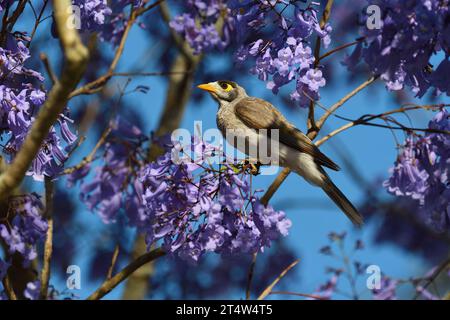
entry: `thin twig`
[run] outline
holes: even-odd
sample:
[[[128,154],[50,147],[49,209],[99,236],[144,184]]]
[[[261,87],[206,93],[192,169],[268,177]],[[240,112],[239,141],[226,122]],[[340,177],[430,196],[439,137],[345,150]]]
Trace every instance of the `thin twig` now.
[[[307,126],[308,128],[308,132],[315,132],[319,130],[316,126],[315,118],[314,101],[312,100],[309,105],[308,120]],[[331,13],[331,9],[334,1],[332,0],[328,0],[323,12],[322,18],[320,22],[320,27],[321,29],[325,26],[329,19]],[[314,53],[314,57],[315,59],[314,64],[314,68],[318,68],[320,61],[321,39],[318,35],[316,42]]]
[[[120,248],[119,245],[117,245],[114,250],[111,262],[111,264],[108,271],[106,279],[109,280],[112,278],[112,275],[117,262],[117,260],[119,253]]]
[[[86,165],[94,161],[95,157],[96,154],[98,150],[106,141],[108,137],[112,130],[111,125],[109,125],[104,131],[96,144],[89,154],[79,163],[71,167],[67,168],[61,172],[61,175],[64,175],[71,174],[76,171],[82,168]]]
[[[107,294],[142,266],[161,257],[165,255],[165,253],[160,247],[142,255],[133,261],[124,268],[121,271],[111,278],[106,280],[96,291],[87,298],[87,300],[99,300]]]
[[[286,291],[272,291],[268,294],[272,295],[276,294],[285,295],[291,295],[303,297],[319,300],[327,300],[327,299],[321,296],[310,294],[299,293]]]
[[[298,259],[293,262],[286,268],[285,268],[277,278],[263,291],[257,299],[258,300],[262,300],[268,295],[269,295],[272,290],[275,286],[293,267],[299,263],[300,259]]]
[[[46,70],[51,80],[53,85],[55,85],[57,82],[58,84],[58,79],[51,66],[47,55],[44,53],[40,53],[40,58],[43,63]]]
[[[44,0],[44,2],[39,14],[36,18],[34,26],[30,36],[30,39],[26,45],[28,49],[31,45],[32,41],[33,40],[38,27],[42,21],[41,20],[43,14],[49,1],[50,0]],[[31,7],[32,6],[31,4],[31,0],[30,3]]]
[[[177,71],[157,72],[119,72],[113,73],[113,76],[120,77],[126,77],[141,76],[145,77],[154,76],[167,76],[180,74],[184,74],[191,73],[191,71],[187,70],[185,71]]]
[[[404,113],[407,111],[423,109],[427,110],[432,109],[436,109],[446,106],[444,105],[429,105],[421,106],[418,105],[410,107],[403,107],[383,113],[375,115],[362,115],[359,119],[353,120],[349,120],[350,122],[338,128],[325,136],[319,140],[315,142],[316,146],[319,146],[334,136],[357,125],[367,125],[388,128],[396,130],[419,131],[431,132],[438,133],[449,133],[442,130],[427,129],[423,128],[400,127],[396,127],[379,124],[370,123],[372,120],[386,116],[398,113]],[[344,118],[345,121],[349,119]]]
[[[330,116],[344,104],[354,96],[370,85],[378,79],[378,76],[374,76],[369,79],[360,85],[345,96],[329,108],[316,123],[316,127],[320,130],[320,129]],[[318,132],[314,133],[308,135],[312,141],[316,136],[317,136]]]
[[[327,52],[326,53],[319,57],[319,61],[320,61],[331,55],[344,49],[350,47],[359,43],[365,39],[365,37],[361,37],[354,41],[337,47]]]
[[[20,0],[20,1],[17,6],[16,9],[13,13],[8,19],[8,31],[12,31],[13,28],[18,19],[21,15],[23,12],[28,1],[29,0]]]

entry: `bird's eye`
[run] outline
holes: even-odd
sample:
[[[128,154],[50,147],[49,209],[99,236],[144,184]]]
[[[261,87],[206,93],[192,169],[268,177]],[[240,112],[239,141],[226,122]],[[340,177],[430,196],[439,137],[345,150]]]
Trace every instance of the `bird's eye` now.
[[[232,85],[228,84],[230,83],[223,82],[221,83],[220,84],[221,88],[225,90],[227,92],[231,91],[233,89]]]

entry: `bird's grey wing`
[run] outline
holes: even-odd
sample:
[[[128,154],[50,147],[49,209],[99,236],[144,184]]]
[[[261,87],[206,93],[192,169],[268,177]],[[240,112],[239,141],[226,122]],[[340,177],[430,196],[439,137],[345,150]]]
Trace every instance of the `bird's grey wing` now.
[[[280,142],[294,149],[312,156],[317,164],[325,166],[334,170],[340,170],[339,166],[325,155],[313,144],[309,138],[294,126],[288,122],[280,112],[272,105],[268,102],[264,100],[256,98],[243,98],[235,106],[235,113],[240,120],[250,128],[259,129],[278,129]]]

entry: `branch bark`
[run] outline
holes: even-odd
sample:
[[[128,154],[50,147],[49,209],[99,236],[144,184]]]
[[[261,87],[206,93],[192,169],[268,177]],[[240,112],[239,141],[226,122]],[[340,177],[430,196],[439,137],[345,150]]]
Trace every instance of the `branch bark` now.
[[[56,25],[61,45],[64,53],[65,63],[60,81],[54,85],[50,92],[46,101],[40,110],[21,148],[10,166],[0,177],[0,199],[6,199],[13,189],[20,184],[32,162],[41,147],[44,140],[47,136],[51,127],[57,120],[60,114],[64,109],[71,93],[79,82],[85,70],[89,55],[88,51],[81,41],[76,29],[69,28],[67,22],[71,16],[68,9],[71,4],[70,0],[54,0],[53,2]]]

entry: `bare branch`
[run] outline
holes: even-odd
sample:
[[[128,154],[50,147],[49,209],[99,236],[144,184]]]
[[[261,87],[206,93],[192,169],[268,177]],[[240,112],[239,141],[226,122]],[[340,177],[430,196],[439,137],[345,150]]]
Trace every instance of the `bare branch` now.
[[[113,253],[113,254],[110,267],[109,268],[106,279],[109,280],[111,279],[114,271],[115,265],[116,267],[117,260],[119,253],[119,246],[117,245]]]
[[[309,106],[308,119],[307,128],[308,126],[308,133],[311,132],[317,131],[315,119],[314,101],[311,101]],[[320,22],[320,28],[324,27],[328,21],[331,13],[331,9],[334,1],[332,0],[328,0],[323,13],[322,18]],[[315,60],[314,65],[314,69],[319,65],[320,61],[321,40],[320,37],[317,37],[316,42],[314,53]]]
[[[374,76],[369,79],[360,85],[345,96],[336,103],[329,108],[325,113],[316,123],[316,127],[320,130],[320,129],[327,120],[329,117],[331,115],[350,99],[358,93],[367,87],[378,79],[378,76]],[[308,135],[310,139],[314,139],[317,135],[319,131],[315,132]]]
[[[359,43],[365,39],[365,37],[361,37],[352,42],[339,46],[327,52],[321,56],[319,57],[319,61],[320,61],[331,55],[344,49],[350,47]]]
[[[48,57],[45,53],[41,53],[40,56],[41,61],[42,61],[47,72],[51,80],[53,85],[54,85],[59,81],[52,68],[48,59]]]
[[[106,280],[96,291],[87,298],[87,300],[99,300],[107,294],[127,278],[138,269],[144,265],[161,257],[165,255],[165,252],[160,248],[158,248],[153,250],[142,255],[133,261],[128,265],[121,271],[111,278]]]
[[[297,259],[281,272],[281,274],[264,290],[257,299],[258,300],[262,300],[269,295],[272,290],[275,286],[294,266],[298,264],[300,260],[298,259]]]
[[[388,111],[380,114],[374,115],[369,115],[371,114],[361,116],[360,118],[355,120],[351,120],[344,118],[344,120],[349,120],[350,122],[333,131],[322,138],[315,143],[318,147],[319,146],[334,136],[346,130],[358,125],[366,125],[387,128],[395,130],[413,131],[417,131],[432,132],[437,133],[450,134],[450,132],[439,130],[420,128],[415,128],[403,126],[399,126],[399,127],[387,125],[371,123],[369,122],[378,118],[384,118],[389,115],[400,113],[404,113],[408,111],[415,110],[424,109],[422,110],[437,109],[446,106],[442,104],[440,105],[428,105],[422,106],[418,105],[410,107],[403,107],[393,110]]]
[[[272,291],[268,294],[273,295],[277,294],[282,295],[292,295],[297,296],[314,299],[319,300],[325,300],[327,299],[323,297],[318,295],[309,294],[293,292],[285,291]]]

